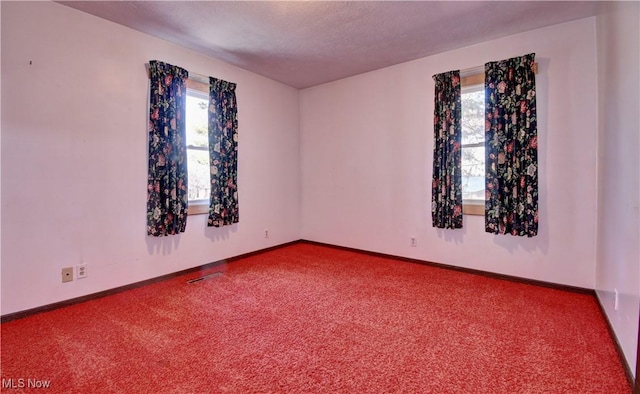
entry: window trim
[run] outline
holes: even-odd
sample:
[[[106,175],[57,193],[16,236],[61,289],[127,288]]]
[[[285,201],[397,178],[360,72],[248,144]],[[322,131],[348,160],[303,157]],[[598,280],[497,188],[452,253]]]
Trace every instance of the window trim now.
[[[485,216],[485,204],[484,200],[463,200],[463,215],[468,215]]]
[[[208,214],[209,212],[209,202],[205,200],[191,200],[188,202],[187,211],[187,215],[193,215]]]
[[[186,88],[192,90],[198,91],[204,93],[208,95],[209,93],[209,86],[206,84],[196,80],[189,78],[186,82]]]

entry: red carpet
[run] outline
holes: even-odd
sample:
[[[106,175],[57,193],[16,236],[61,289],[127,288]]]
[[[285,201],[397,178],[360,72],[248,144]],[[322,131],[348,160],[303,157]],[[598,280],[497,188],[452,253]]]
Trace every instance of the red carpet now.
[[[560,291],[307,244],[298,244],[233,262],[221,268],[168,280],[119,294],[2,324],[1,374],[6,392],[20,392],[29,390],[6,388],[10,381],[17,387],[21,378],[51,382],[49,389],[35,389],[31,392],[82,393],[548,393],[627,393],[631,392],[599,308],[592,296]],[[185,281],[223,269],[225,274],[192,284]]]

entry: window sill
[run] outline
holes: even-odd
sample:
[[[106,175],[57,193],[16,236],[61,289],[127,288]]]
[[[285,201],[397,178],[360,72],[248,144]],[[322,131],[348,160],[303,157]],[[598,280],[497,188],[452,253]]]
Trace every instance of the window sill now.
[[[192,201],[194,202],[189,202],[188,209],[188,215],[193,215],[208,214],[209,212],[209,203],[204,201]]]
[[[485,202],[482,200],[468,200],[463,202],[463,215],[485,216]]]

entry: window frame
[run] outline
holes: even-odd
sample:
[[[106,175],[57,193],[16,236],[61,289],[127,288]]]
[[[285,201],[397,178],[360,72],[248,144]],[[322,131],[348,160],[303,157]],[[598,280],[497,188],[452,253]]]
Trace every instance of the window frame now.
[[[463,70],[460,80],[460,87],[463,88],[478,85],[482,85],[484,88],[484,67],[476,67],[471,69]],[[462,200],[462,215],[470,215],[485,216],[484,207],[485,205],[484,200],[466,200]],[[538,62],[533,63],[533,70],[534,74],[538,74]]]
[[[463,199],[463,215],[468,215],[485,216],[485,199]],[[462,90],[481,86],[484,91],[484,74],[474,74],[466,77],[462,77],[460,85]],[[461,144],[461,149],[477,147],[484,147],[486,142],[484,140],[481,142],[466,144]],[[464,95],[464,92],[460,93]]]
[[[484,67],[478,67],[471,69],[463,70],[460,80],[460,84],[461,88],[469,87],[477,85],[484,85],[485,80]],[[485,216],[485,200],[463,200],[463,215],[470,215]],[[533,65],[533,70],[535,74],[538,74],[539,69],[537,61]]]
[[[197,200],[188,200],[187,215],[193,215],[208,214],[210,201],[206,199],[199,199]],[[186,92],[188,96],[189,91],[193,91],[204,94],[208,97],[209,95],[209,85],[189,78],[186,82]],[[187,151],[190,149],[196,150],[209,151],[208,142],[207,147],[203,147],[190,145],[187,145]],[[185,114],[187,116],[189,115]]]

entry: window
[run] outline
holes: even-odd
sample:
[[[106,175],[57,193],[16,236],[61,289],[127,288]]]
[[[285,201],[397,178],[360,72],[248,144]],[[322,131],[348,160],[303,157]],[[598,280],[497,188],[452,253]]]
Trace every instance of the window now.
[[[189,80],[187,84],[186,113],[186,138],[187,150],[188,186],[189,214],[197,214],[208,213],[210,194],[210,170],[208,140],[208,111],[209,99],[207,87]]]
[[[462,179],[463,213],[473,215],[484,215],[485,193],[485,156],[484,103],[485,97],[483,84],[465,84],[463,79],[461,93],[462,113],[461,117],[462,129]]]

